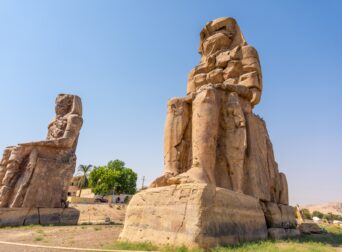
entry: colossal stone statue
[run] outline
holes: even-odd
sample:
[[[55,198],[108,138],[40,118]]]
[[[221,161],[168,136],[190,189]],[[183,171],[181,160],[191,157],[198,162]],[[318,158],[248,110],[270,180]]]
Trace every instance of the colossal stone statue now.
[[[171,99],[168,103],[167,115],[164,136],[164,175],[156,179],[149,188],[135,195],[130,202],[126,215],[125,226],[120,236],[122,240],[137,241],[150,241],[158,243],[185,244],[191,246],[209,247],[260,239],[286,237],[298,235],[293,207],[288,206],[288,193],[286,176],[278,171],[278,166],[274,158],[273,149],[264,121],[253,113],[253,109],[260,101],[262,90],[262,74],[258,55],[256,50],[246,42],[236,21],[232,18],[219,18],[206,24],[200,34],[200,63],[189,73],[186,97]]]
[[[246,42],[235,20],[231,18],[220,18],[206,24],[201,33],[200,47],[201,63],[190,72],[187,88],[187,98],[174,98],[169,101],[165,130],[164,149],[164,175],[152,183],[152,187],[191,182],[207,183],[251,195],[264,200],[288,204],[286,177],[279,172],[275,161],[271,144],[264,121],[259,117],[253,114],[252,108],[259,103],[262,89],[262,75],[257,51]]]
[[[75,169],[76,161],[76,157],[75,153],[79,134],[83,122],[82,115],[82,107],[81,100],[78,96],[65,94],[59,94],[56,99],[56,116],[53,121],[49,124],[48,129],[47,139],[43,141],[32,142],[20,144],[16,146],[7,147],[4,151],[0,166],[0,208],[62,208],[66,207],[67,193],[69,183],[72,178]],[[1,214],[6,210],[0,211],[0,226],[1,224]]]

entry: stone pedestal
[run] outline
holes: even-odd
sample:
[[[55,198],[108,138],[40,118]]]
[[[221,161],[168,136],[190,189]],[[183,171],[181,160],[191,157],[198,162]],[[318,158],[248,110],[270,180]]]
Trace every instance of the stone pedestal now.
[[[72,208],[10,208],[0,208],[0,227],[11,226],[32,225],[36,224],[47,225],[53,224],[54,225],[76,225],[78,221],[80,214],[79,210]]]
[[[124,229],[120,235],[120,239],[134,242],[149,241],[158,244],[186,245],[192,247],[202,247],[206,248],[221,245],[235,244],[246,241],[267,239],[268,235],[267,226],[263,210],[258,199],[253,197],[222,188],[218,188],[211,185],[203,184],[182,184],[148,189],[135,195],[131,200],[127,210]]]

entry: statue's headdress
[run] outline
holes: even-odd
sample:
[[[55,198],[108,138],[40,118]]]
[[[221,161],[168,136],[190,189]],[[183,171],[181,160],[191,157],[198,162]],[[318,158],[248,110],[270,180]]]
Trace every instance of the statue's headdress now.
[[[235,19],[230,17],[225,17],[227,18],[219,18],[212,21],[209,21],[205,26],[200,33],[200,43],[199,52],[202,56],[203,52],[203,44],[206,38],[221,30],[225,30],[228,34],[228,35],[232,37],[232,42],[228,49],[229,50],[234,48],[239,45],[246,45],[247,43]]]

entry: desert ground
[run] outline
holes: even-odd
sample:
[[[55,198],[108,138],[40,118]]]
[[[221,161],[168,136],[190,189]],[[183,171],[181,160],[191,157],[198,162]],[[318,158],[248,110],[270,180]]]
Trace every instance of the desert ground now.
[[[31,226],[0,228],[0,241],[49,246],[83,248],[101,248],[106,245],[111,244],[116,240],[123,226],[126,205],[111,205],[107,204],[71,204],[70,207],[74,207],[80,210],[80,214],[79,225],[75,226],[45,226],[35,225]],[[56,251],[52,249],[42,248],[19,247],[12,245],[0,244],[0,252],[15,251]],[[104,225],[105,221],[109,219],[111,224],[107,225]]]
[[[113,204],[103,203],[101,204],[70,204],[70,208],[71,207],[77,208],[80,212],[80,215],[79,224],[103,224],[106,220],[109,217],[110,221],[115,223],[116,224],[123,224],[124,222],[126,206],[125,204]]]
[[[302,206],[302,208],[306,208],[312,213],[313,211],[317,211],[321,212],[325,214],[332,213],[337,215],[341,215],[342,213],[342,201],[340,202],[333,202],[318,204],[313,204]]]
[[[106,245],[113,243],[117,239],[123,225],[89,225],[67,226],[43,226],[36,225],[34,226],[28,226],[12,228],[4,228],[0,229],[0,236],[1,241],[29,244],[64,247],[83,248],[101,248]],[[11,246],[13,250],[4,250],[3,244],[0,244],[0,251],[13,251],[16,247],[18,251],[22,251],[23,247]],[[41,251],[49,251],[43,249]]]
[[[99,249],[96,251],[107,251],[111,250],[122,251],[153,251],[184,252],[188,251],[199,252],[203,250],[195,249],[192,250],[184,247],[161,247],[148,243],[136,244],[130,243],[118,242],[117,239],[123,227],[126,205],[90,204],[78,204],[72,206],[77,208],[81,211],[80,224],[76,226],[43,226],[37,225],[29,226],[0,228],[0,248],[0,252],[19,252],[76,251],[86,251],[83,249]],[[313,235],[304,236],[298,239],[278,241],[269,241],[257,242],[234,247],[224,248],[218,248],[211,251],[216,252],[241,251],[270,251],[296,251],[300,252],[305,251],[342,251],[342,229],[331,225],[327,225],[323,227],[329,232],[325,234]],[[43,246],[41,247],[18,246],[10,243],[25,244]],[[110,224],[104,224],[108,216],[110,219]],[[65,247],[70,249],[58,249],[53,247]],[[7,244],[1,242],[7,242]]]

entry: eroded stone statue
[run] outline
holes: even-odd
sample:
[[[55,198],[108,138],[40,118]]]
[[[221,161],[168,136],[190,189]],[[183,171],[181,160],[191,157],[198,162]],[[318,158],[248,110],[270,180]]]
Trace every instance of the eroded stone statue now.
[[[298,232],[293,208],[288,205],[288,193],[286,176],[278,171],[278,166],[274,158],[273,149],[264,121],[253,113],[253,108],[260,102],[262,91],[262,74],[258,55],[256,50],[246,42],[234,18],[219,18],[206,24],[200,34],[200,49],[201,61],[189,74],[187,86],[187,97],[169,99],[164,135],[164,175],[156,179],[149,188],[135,195],[128,206],[124,228],[120,236],[120,239],[139,242],[145,241],[202,247],[206,248],[220,245],[233,244],[252,240],[296,236]]]
[[[264,200],[287,204],[287,189],[285,176],[279,172],[275,161],[271,144],[264,121],[252,112],[252,108],[260,102],[262,88],[262,75],[257,51],[246,42],[234,18],[220,18],[206,24],[201,32],[199,52],[201,56],[201,63],[190,72],[187,87],[187,97],[171,99],[168,104],[168,111],[165,129],[164,150],[165,175],[156,180],[151,186],[155,187],[183,183],[207,183],[251,195]]]
[[[76,157],[75,153],[79,134],[83,122],[82,115],[82,105],[81,100],[78,96],[65,94],[59,94],[56,99],[56,116],[53,121],[49,124],[47,139],[43,141],[25,143],[12,147],[5,148],[0,165],[0,207],[19,208],[25,208],[42,207],[53,208],[64,207],[67,199],[67,193],[68,185],[74,173],[76,162]]]

